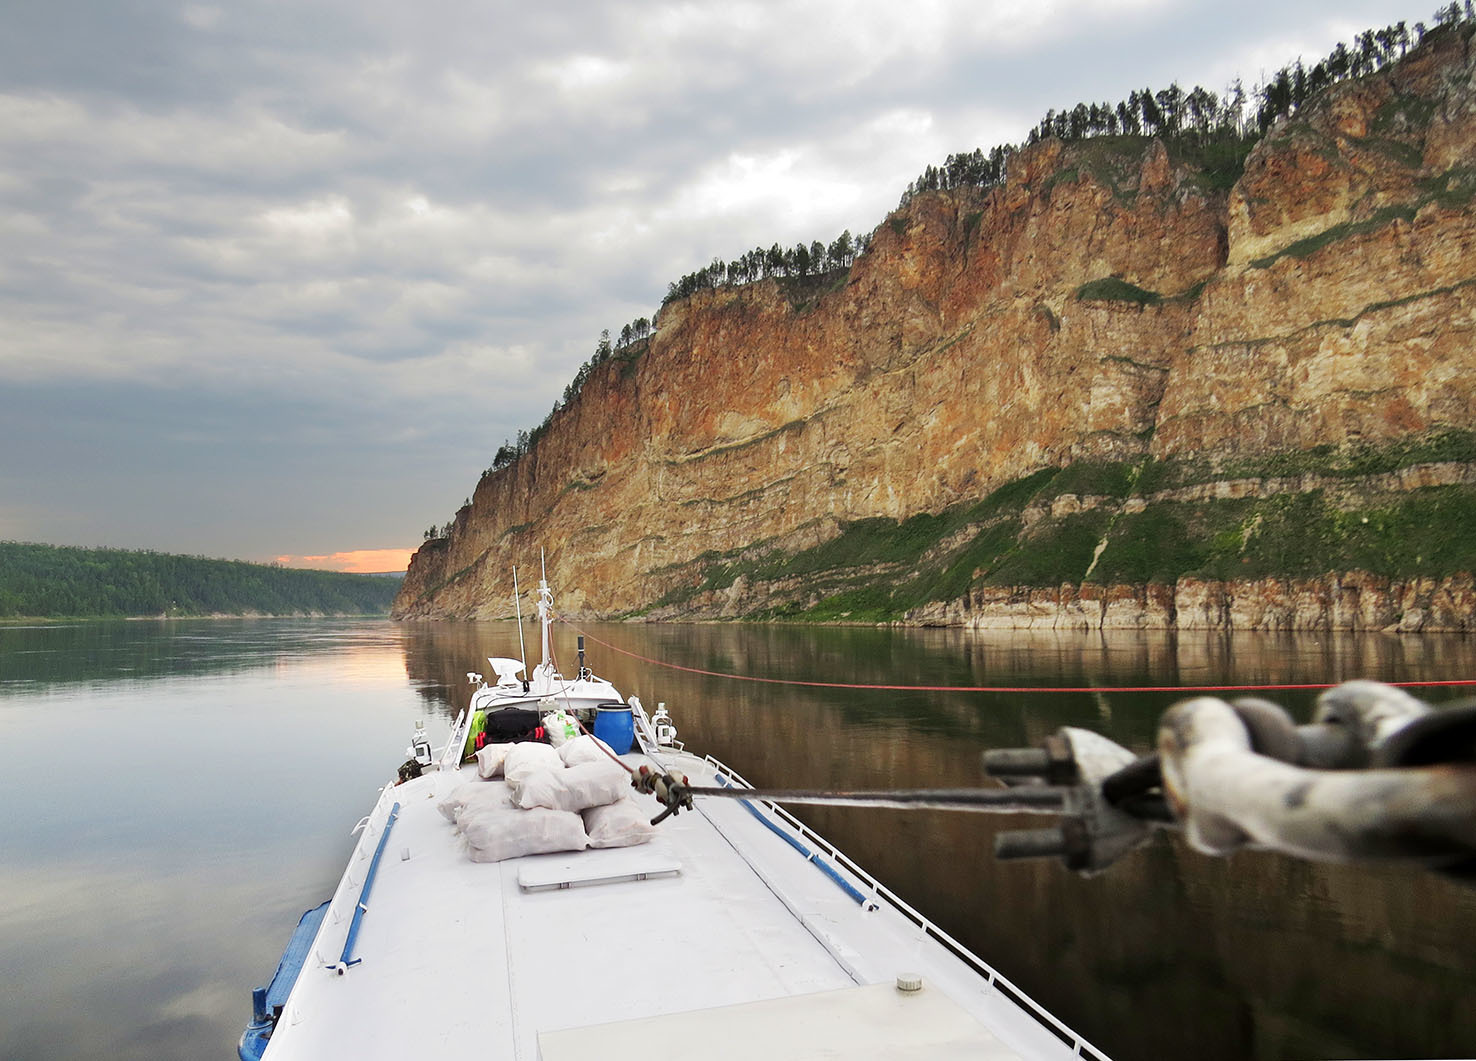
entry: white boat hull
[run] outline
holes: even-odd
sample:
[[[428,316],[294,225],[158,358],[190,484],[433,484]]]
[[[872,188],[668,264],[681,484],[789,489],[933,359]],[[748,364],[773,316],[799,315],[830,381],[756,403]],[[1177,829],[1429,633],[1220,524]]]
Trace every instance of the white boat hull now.
[[[441,1058],[631,1058],[640,1043],[700,1041],[704,1057],[753,1057],[759,1048],[787,1057],[1060,1058],[1101,1055],[784,813],[759,802],[713,799],[660,824],[655,840],[641,847],[539,855],[488,864],[470,862],[435,805],[471,775],[468,767],[434,772],[383,791],[264,1052],[266,1061],[341,1057],[397,1059],[423,1052]],[[697,786],[743,781],[711,760],[645,744],[625,760],[685,772]],[[342,953],[375,851],[382,856],[347,966]],[[898,976],[922,978],[922,991],[898,993]],[[400,807],[387,842],[382,835],[394,805]],[[643,712],[637,724],[641,742],[651,733]]]

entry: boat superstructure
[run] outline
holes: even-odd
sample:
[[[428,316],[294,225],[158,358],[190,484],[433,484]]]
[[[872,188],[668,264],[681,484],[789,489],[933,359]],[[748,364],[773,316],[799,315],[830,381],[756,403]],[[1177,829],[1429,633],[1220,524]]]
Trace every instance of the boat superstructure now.
[[[620,695],[611,683],[595,675],[585,664],[583,637],[579,638],[577,673],[573,678],[564,678],[555,661],[551,636],[553,617],[553,597],[545,573],[540,579],[536,606],[541,634],[541,659],[528,676],[524,660],[507,657],[488,657],[487,661],[496,678],[489,684],[479,672],[467,672],[468,680],[475,686],[468,715],[510,707],[529,708],[552,705],[570,711],[588,712],[602,704],[620,702]],[[519,611],[519,635],[520,649],[522,640],[521,615]]]
[[[756,798],[709,799],[664,820],[637,846],[560,851],[487,862],[473,861],[441,807],[478,781],[478,763],[462,761],[469,709],[438,758],[418,775],[384,787],[332,899],[304,917],[272,985],[257,993],[256,1018],[241,1042],[243,1059],[385,1058],[632,1059],[663,1049],[696,1051],[706,1058],[1061,1058],[1102,1055],[781,807]],[[632,696],[633,743],[618,759],[627,769],[684,775],[696,786],[752,787],[724,763],[684,750],[666,713],[653,720]],[[662,806],[647,796],[641,814],[655,816]]]

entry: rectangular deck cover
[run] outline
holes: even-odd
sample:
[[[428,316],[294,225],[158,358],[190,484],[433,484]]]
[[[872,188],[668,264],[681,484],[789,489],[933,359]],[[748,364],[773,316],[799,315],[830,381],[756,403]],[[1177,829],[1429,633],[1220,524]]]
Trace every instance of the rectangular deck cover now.
[[[655,1043],[674,1053],[699,1057],[706,1061],[750,1061],[755,1058],[933,1061],[957,1058],[978,1061],[1019,1061],[1019,1056],[942,992],[924,987],[920,992],[904,993],[891,984],[877,984],[539,1034],[538,1042],[541,1061],[649,1061]],[[651,990],[660,991],[659,978],[653,978]],[[679,975],[679,961],[674,964],[674,975]]]
[[[572,858],[530,861],[519,865],[517,877],[519,886],[525,891],[540,891],[677,876],[681,871],[681,864],[673,858],[642,848],[600,850],[600,857],[591,858],[586,851]]]

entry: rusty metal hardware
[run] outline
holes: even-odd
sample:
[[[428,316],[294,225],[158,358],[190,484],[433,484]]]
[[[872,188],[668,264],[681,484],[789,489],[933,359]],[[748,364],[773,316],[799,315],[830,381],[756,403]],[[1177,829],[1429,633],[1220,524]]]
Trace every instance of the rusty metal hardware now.
[[[1077,780],[1065,786],[1065,811],[1055,827],[998,834],[995,853],[1002,859],[1056,857],[1075,870],[1097,872],[1145,841],[1158,827],[1180,828],[1196,851],[1223,855],[1244,847],[1259,847],[1317,861],[1402,860],[1462,879],[1476,879],[1476,701],[1436,710],[1399,689],[1376,682],[1352,680],[1320,695],[1311,724],[1296,725],[1280,706],[1254,697],[1228,701],[1201,696],[1174,704],[1161,719],[1155,754],[1139,757],[1090,731],[1063,729],[1042,748],[985,752],[985,770],[1009,783],[1058,785],[1075,770]],[[1071,764],[1062,762],[1061,741],[1069,748]]]

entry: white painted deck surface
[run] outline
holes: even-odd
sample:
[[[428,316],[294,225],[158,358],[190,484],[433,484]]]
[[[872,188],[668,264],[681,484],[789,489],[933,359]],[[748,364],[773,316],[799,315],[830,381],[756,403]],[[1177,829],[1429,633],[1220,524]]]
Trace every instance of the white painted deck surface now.
[[[886,902],[868,912],[734,800],[699,799],[697,810],[666,819],[652,843],[631,848],[533,856],[492,864],[471,863],[435,804],[473,771],[432,773],[383,793],[265,1054],[267,1060],[432,1057],[612,1061],[667,1042],[706,1057],[901,1057],[1066,1058],[1074,1054],[1060,1039]],[[386,847],[352,956],[363,960],[341,974],[334,971],[363,878],[392,802],[402,806]],[[712,784],[713,768],[689,755],[661,753],[697,785]],[[905,997],[894,987],[899,972],[920,974],[924,990]]]
[[[541,1061],[645,1061],[651,1057],[653,1043],[702,1043],[702,1061],[749,1061],[756,1058],[831,1058],[848,1061],[936,1061],[940,1058],[969,1058],[983,1061],[1020,1057],[942,992],[927,989],[905,994],[892,985],[878,984],[551,1033],[540,1036]]]

